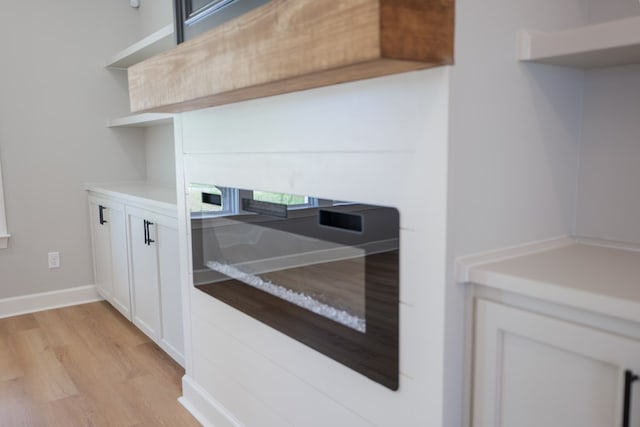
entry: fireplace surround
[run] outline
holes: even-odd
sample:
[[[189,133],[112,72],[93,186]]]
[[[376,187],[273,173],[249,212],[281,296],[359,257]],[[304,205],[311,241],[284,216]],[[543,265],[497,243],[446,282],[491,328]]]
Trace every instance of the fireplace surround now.
[[[189,189],[189,183],[208,183],[227,188],[258,189],[316,196],[320,199],[350,201],[397,208],[400,214],[399,265],[399,365],[398,388],[394,391],[194,287],[192,240],[198,238],[191,228],[191,215],[181,209],[181,268],[185,272],[182,282],[185,304],[186,374],[183,380],[183,404],[207,422],[223,426],[309,426],[346,425],[358,427],[397,425],[438,425],[441,411],[445,302],[443,285],[446,275],[446,185],[447,179],[448,69],[441,69],[398,75],[184,113],[175,120],[179,188]],[[186,206],[187,191],[178,191],[180,206]]]
[[[318,198],[197,184],[191,186],[191,225],[194,284],[197,289],[221,301],[393,390],[398,389],[399,213],[395,208]]]

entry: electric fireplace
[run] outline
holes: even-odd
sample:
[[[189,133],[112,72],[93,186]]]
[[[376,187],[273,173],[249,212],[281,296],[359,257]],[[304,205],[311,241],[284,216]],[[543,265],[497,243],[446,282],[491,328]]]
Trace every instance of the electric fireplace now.
[[[320,198],[192,183],[190,190],[191,227],[194,282],[196,288],[393,390],[398,389],[399,213],[395,208]]]

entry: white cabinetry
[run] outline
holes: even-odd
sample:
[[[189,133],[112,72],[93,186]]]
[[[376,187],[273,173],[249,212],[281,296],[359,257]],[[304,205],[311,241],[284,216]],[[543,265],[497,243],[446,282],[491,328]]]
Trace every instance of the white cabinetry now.
[[[182,308],[178,254],[178,242],[175,197],[175,190],[142,184],[88,185],[96,287],[105,298],[179,363],[184,365],[184,354]]]
[[[130,232],[131,272],[131,282],[133,305],[133,312],[132,321],[151,338],[157,341],[160,336],[161,323],[160,306],[160,293],[158,271],[158,264],[157,239],[153,228],[154,224],[147,220],[148,212],[133,208],[127,208],[127,221]]]
[[[607,242],[567,238],[460,260],[461,282],[473,283],[473,299],[475,303],[473,344],[472,427],[478,427],[605,427],[640,427],[640,385],[635,378],[640,372],[640,249]]]
[[[176,219],[144,209],[127,207],[127,223],[130,232],[129,236],[131,261],[132,319],[136,325],[159,344],[164,350],[177,360],[181,360],[184,351],[182,325],[181,295],[179,285],[177,226]]]
[[[630,417],[627,424],[623,424],[626,371],[640,373],[640,341],[578,324],[479,299],[477,303],[476,320],[474,403],[473,426],[478,427],[510,426],[519,427],[579,427],[640,426],[640,391],[629,395],[633,396],[628,412]]]
[[[99,293],[127,318],[131,318],[126,234],[125,209],[122,203],[89,195],[90,219],[92,240],[95,282]]]

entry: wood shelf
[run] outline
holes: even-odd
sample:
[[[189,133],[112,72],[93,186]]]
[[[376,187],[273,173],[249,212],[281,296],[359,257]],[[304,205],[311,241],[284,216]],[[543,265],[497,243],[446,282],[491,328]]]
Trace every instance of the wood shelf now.
[[[132,112],[179,112],[368,78],[449,64],[453,61],[454,0],[423,1],[405,0],[272,0],[266,4],[219,26],[196,38],[129,68],[129,88]]]
[[[591,68],[635,64],[640,64],[640,16],[560,31],[547,33],[523,30],[519,34],[518,60],[529,61],[580,68]]]
[[[170,49],[176,46],[176,37],[174,24],[170,24],[117,53],[108,59],[105,64],[105,68],[120,69],[126,69],[135,64],[143,61],[153,56]]]
[[[107,120],[107,127],[112,128],[118,128],[147,127],[173,123],[173,115],[169,114],[155,113],[145,113]]]

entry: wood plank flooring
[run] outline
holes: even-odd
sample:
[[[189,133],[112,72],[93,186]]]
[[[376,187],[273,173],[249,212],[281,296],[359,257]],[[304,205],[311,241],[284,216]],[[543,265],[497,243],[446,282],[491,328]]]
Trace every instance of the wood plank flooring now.
[[[0,320],[0,427],[65,427],[108,426],[129,427],[156,426],[187,427],[200,425],[176,400],[181,394],[180,381],[185,371],[105,301],[7,318]]]

